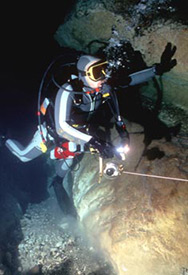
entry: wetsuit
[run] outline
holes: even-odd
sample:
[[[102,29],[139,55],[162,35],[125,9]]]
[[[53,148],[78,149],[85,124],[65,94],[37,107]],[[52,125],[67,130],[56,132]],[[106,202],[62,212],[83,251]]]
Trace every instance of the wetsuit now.
[[[78,94],[73,92],[73,88],[70,83],[66,83],[58,90],[55,101],[55,105],[54,114],[56,131],[59,136],[68,140],[71,141],[70,146],[70,151],[74,152],[76,148],[73,143],[81,145],[81,151],[83,151],[84,144],[90,141],[92,137],[86,130],[89,121],[91,116],[93,116],[101,104],[105,101],[103,95],[107,93],[107,91],[103,92],[103,89],[99,90],[93,90],[83,87],[83,93]],[[42,141],[39,128],[30,142],[25,148],[17,141],[12,139],[7,139],[5,143],[8,149],[22,161],[27,162],[37,157],[43,153],[40,145]],[[134,73],[130,75],[130,81],[129,85],[132,86],[147,81],[151,78],[155,76],[155,66],[141,71]],[[43,124],[42,127],[44,137],[53,140],[53,138],[48,132]],[[70,157],[66,158],[70,165],[72,164],[73,156],[70,155]],[[54,148],[53,148],[50,154],[51,159],[55,159],[54,154],[53,156]],[[65,170],[63,169],[62,174],[65,175]],[[61,167],[64,168],[66,167],[64,166]],[[124,86],[128,86],[127,84]]]

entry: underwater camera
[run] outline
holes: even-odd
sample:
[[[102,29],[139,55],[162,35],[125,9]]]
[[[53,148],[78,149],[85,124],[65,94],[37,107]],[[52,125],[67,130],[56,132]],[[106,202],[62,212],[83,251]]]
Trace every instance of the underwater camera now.
[[[109,162],[105,164],[105,167],[103,173],[104,171],[104,176],[109,179],[113,179],[121,174],[122,169],[123,169],[122,165],[118,165],[120,164],[113,162]]]

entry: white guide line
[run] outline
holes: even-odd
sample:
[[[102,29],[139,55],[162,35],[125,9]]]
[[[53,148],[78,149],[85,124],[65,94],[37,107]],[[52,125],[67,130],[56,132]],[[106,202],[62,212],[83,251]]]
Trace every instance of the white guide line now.
[[[168,180],[179,181],[188,182],[188,180],[186,179],[177,178],[171,177],[159,176],[155,175],[147,174],[132,172],[123,171],[123,173],[127,174],[140,176],[149,177],[164,179]]]

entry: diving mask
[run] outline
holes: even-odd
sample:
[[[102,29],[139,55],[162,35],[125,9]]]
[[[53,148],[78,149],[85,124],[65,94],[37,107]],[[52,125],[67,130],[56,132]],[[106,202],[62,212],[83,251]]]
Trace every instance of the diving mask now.
[[[84,73],[85,76],[89,77],[92,81],[97,82],[97,81],[105,79],[106,75],[106,71],[108,62],[107,61],[103,62],[99,61],[100,62],[95,63],[90,66],[89,67]]]

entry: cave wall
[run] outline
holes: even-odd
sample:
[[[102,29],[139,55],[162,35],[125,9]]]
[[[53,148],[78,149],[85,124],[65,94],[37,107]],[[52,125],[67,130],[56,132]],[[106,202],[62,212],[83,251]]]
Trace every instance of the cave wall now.
[[[188,267],[188,250],[186,244],[188,241],[187,231],[188,227],[188,194],[187,182],[176,181],[127,175],[123,173],[118,177],[112,180],[103,177],[101,183],[98,183],[98,176],[99,166],[97,156],[85,155],[81,163],[80,169],[74,172],[74,178],[73,193],[74,201],[80,219],[92,241],[98,244],[101,250],[111,262],[118,274],[138,275],[142,274],[147,275],[174,275],[181,274],[183,268]],[[153,159],[146,156],[142,158],[140,163],[136,172],[150,174],[187,179],[188,166],[187,165],[187,149],[182,145],[180,140],[174,137],[172,142],[167,142],[163,139],[153,141],[148,148],[149,152],[157,148],[159,152],[163,152],[163,157],[157,157]],[[143,151],[144,144],[143,143],[144,136],[141,134],[131,134],[131,149],[126,161],[123,163],[125,171],[130,171],[134,172],[137,164]],[[129,132],[141,131],[141,126],[131,123],[128,127]]]
[[[113,30],[115,29],[115,40],[121,40],[130,41],[135,50],[139,50],[142,54],[148,66],[160,61],[161,54],[167,42],[171,42],[178,47],[175,56],[177,58],[178,64],[172,71],[164,75],[163,79],[164,93],[164,100],[182,108],[187,111],[188,109],[188,84],[187,80],[188,62],[187,50],[188,44],[188,29],[186,23],[173,20],[176,16],[176,11],[165,18],[163,14],[159,17],[155,17],[160,7],[151,5],[157,4],[153,1],[148,1],[148,3],[136,1],[112,1],[77,1],[76,5],[63,24],[59,26],[54,35],[55,40],[59,43],[60,46],[68,47],[88,53],[95,54],[102,45],[101,42],[109,43],[114,36]],[[166,3],[166,14],[170,7],[166,1],[160,1]],[[146,92],[150,93],[150,86]],[[89,46],[92,41],[94,42]]]

